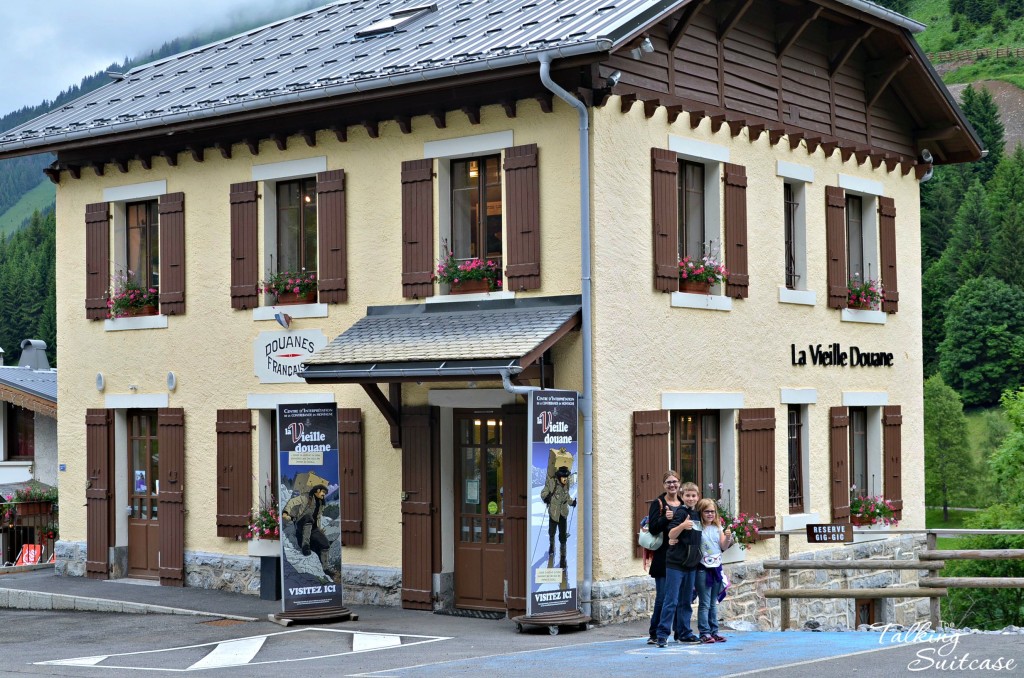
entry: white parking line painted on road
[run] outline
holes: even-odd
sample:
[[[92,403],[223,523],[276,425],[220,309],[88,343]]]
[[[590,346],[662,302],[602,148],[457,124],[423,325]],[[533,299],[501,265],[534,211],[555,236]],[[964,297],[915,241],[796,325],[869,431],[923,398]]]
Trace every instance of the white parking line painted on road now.
[[[219,643],[211,652],[202,659],[188,667],[188,670],[195,670],[236,666],[241,666],[247,664],[253,659],[263,646],[267,639],[267,636],[228,641]]]
[[[364,633],[358,632],[352,636],[352,648],[354,652],[360,652],[399,646],[402,644],[401,635]]]
[[[91,666],[103,669],[146,670],[172,672],[198,671],[229,666],[251,666],[335,658],[347,655],[392,649],[400,649],[422,644],[450,640],[450,637],[429,636],[413,634],[376,634],[358,631],[309,627],[224,641],[116,654],[34,662],[35,665]],[[320,655],[305,655],[262,661],[255,660],[255,656],[268,640],[280,637],[311,633],[328,633],[349,636],[351,650]],[[166,665],[174,662],[170,653],[208,647],[214,648],[207,657],[222,656],[226,659],[233,652],[237,652],[240,658],[244,640],[258,642],[260,646],[248,661],[229,664],[202,665],[204,660],[185,666],[175,667]],[[120,666],[115,662],[124,657],[133,657],[139,655],[153,655],[153,666],[140,666],[134,660],[132,666]],[[219,645],[229,645],[222,652],[218,653]]]
[[[46,663],[54,665],[79,666],[93,666],[108,658],[108,654],[103,656],[87,657],[72,659],[47,662]]]

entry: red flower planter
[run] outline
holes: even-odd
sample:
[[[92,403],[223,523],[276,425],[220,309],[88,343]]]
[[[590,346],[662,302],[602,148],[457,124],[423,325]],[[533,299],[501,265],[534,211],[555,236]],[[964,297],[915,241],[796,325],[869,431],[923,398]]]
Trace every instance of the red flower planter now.
[[[711,283],[706,281],[696,281],[689,279],[680,279],[680,291],[683,292],[699,294],[710,294]]]
[[[486,293],[491,291],[487,280],[482,279],[476,280],[464,280],[456,283],[452,283],[450,287],[450,294],[457,294]]]
[[[132,307],[125,309],[125,317],[149,316],[158,315],[158,309],[157,305],[145,305],[138,307]]]
[[[851,525],[858,527],[869,527],[875,523],[869,519],[862,518],[857,516],[851,516]]]
[[[277,296],[277,305],[286,305],[303,304],[316,303],[318,293],[314,290],[309,292],[297,294],[293,292],[280,292]]]

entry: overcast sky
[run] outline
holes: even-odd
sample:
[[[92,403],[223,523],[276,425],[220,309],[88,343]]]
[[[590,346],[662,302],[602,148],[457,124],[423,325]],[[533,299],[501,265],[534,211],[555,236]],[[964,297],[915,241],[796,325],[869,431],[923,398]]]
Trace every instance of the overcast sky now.
[[[275,7],[277,16],[288,16],[311,3],[303,0],[0,0],[0,115],[56,97],[61,91],[80,82],[81,78],[125,59],[147,53],[173,38],[224,26],[244,12],[262,19]]]

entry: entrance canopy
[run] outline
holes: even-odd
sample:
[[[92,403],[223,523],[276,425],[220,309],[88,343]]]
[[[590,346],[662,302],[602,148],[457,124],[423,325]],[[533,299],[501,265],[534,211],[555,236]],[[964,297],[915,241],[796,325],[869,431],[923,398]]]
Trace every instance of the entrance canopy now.
[[[369,383],[417,381],[461,381],[482,378],[500,378],[504,372],[513,377],[535,362],[565,334],[579,327],[581,320],[581,301],[579,295],[522,299],[370,307],[364,317],[304,362],[300,376],[310,383]]]

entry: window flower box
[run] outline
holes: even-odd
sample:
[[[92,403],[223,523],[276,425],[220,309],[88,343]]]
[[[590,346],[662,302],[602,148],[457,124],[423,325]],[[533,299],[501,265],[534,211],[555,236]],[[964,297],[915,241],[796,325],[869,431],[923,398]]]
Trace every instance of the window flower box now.
[[[686,279],[680,279],[680,291],[685,293],[702,294],[709,295],[712,283],[708,281],[702,281]]]
[[[297,294],[293,292],[283,291],[276,295],[276,299],[277,305],[288,305],[316,303],[318,293],[314,290]]]
[[[142,306],[127,308],[123,314],[123,317],[154,316],[158,314],[158,306],[154,304],[147,304]]]
[[[154,315],[158,315],[159,291],[154,287],[145,288],[135,279],[132,270],[113,276],[111,290],[108,294],[107,304],[108,310],[108,317],[112,319],[118,318]]]
[[[476,280],[460,280],[451,284],[450,289],[450,294],[463,294],[486,293],[491,291],[490,285],[487,280],[480,279]]]
[[[282,271],[269,276],[267,280],[260,283],[260,291],[274,296],[278,305],[308,304],[316,302],[318,285],[316,273],[303,271],[296,272]]]
[[[281,553],[281,543],[279,539],[252,539],[247,543],[248,551],[248,555],[254,557],[280,557]]]
[[[848,281],[848,308],[858,310],[879,310],[883,298],[883,287],[880,280],[865,279],[863,281],[856,275]]]

